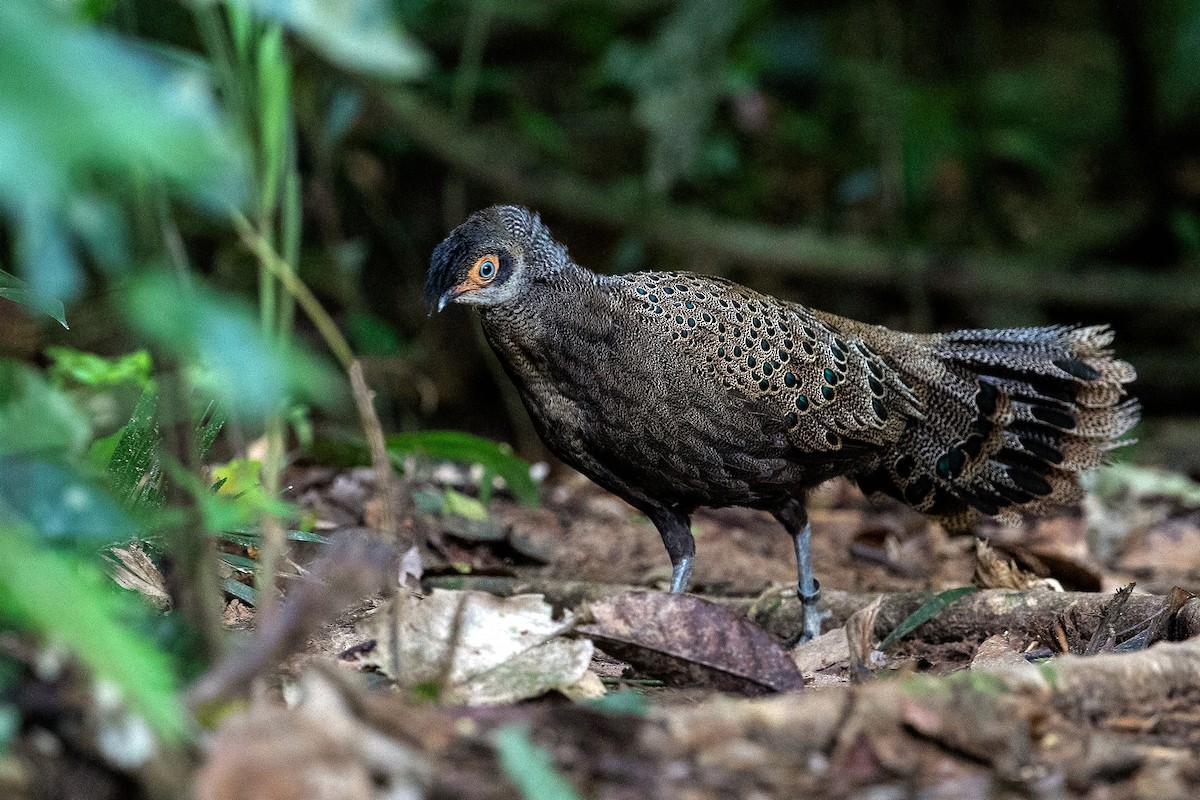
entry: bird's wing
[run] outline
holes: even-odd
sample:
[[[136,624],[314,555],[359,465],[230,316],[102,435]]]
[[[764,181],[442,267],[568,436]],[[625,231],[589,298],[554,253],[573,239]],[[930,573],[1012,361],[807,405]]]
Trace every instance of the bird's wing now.
[[[867,343],[872,329],[830,316],[818,315],[803,306],[774,299],[724,280],[685,273],[643,272],[625,276],[642,312],[654,326],[668,328],[673,342],[712,384],[719,384],[742,412],[759,416],[766,430],[778,430],[792,447],[796,458],[826,461],[861,457],[898,440],[909,419],[923,415],[920,403],[899,373]]]

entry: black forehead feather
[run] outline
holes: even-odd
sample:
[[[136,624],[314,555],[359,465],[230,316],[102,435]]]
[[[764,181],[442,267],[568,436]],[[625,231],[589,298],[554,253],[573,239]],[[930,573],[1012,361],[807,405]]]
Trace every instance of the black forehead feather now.
[[[437,246],[432,254],[424,291],[426,303],[431,307],[435,307],[444,292],[459,283],[458,277],[462,270],[461,264],[466,260],[472,248],[469,238],[459,235],[462,226],[460,226]]]
[[[432,255],[425,287],[425,300],[431,307],[435,306],[444,292],[461,282],[475,256],[487,249],[495,249],[499,243],[499,234],[493,212],[494,207],[474,213],[453,230],[435,249]]]

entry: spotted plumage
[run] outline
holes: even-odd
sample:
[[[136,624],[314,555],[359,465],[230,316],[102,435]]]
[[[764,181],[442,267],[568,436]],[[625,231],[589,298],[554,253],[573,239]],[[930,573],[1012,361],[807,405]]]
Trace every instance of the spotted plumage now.
[[[967,529],[982,516],[1013,518],[1079,499],[1078,472],[1098,464],[1138,419],[1138,404],[1124,395],[1134,368],[1110,356],[1111,332],[1105,327],[1056,327],[907,334],[849,320],[758,293],[723,279],[667,271],[603,277],[575,264],[534,213],[509,205],[476,212],[435,249],[425,290],[432,307],[456,301],[479,307],[485,335],[513,380],[542,438],[555,454],[647,514],[659,529],[674,566],[673,589],[685,589],[694,552],[688,517],[697,506],[749,506],[772,511],[795,539],[807,638],[820,628],[815,605],[818,589],[808,563],[808,526],[803,504],[806,490],[835,475],[850,475],[870,494],[893,496],[955,529]]]

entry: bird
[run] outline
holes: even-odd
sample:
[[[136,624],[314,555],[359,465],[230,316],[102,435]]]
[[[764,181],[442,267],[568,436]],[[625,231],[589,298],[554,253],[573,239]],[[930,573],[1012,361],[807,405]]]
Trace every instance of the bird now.
[[[553,454],[651,519],[672,563],[671,591],[686,592],[696,552],[689,519],[698,507],[745,507],[769,511],[794,540],[802,627],[789,646],[812,639],[821,632],[820,585],[813,572],[805,497],[818,484],[845,474],[871,498],[893,497],[956,532],[968,532],[984,517],[1013,522],[1081,499],[1080,472],[1099,466],[1140,418],[1140,404],[1125,391],[1136,370],[1112,354],[1113,331],[1105,325],[973,329],[920,335],[863,323],[763,294],[720,277],[662,270],[602,275],[576,263],[537,214],[519,205],[497,205],[475,212],[451,232],[432,252],[424,293],[431,314],[453,303],[476,307],[486,339],[516,387],[540,438]]]

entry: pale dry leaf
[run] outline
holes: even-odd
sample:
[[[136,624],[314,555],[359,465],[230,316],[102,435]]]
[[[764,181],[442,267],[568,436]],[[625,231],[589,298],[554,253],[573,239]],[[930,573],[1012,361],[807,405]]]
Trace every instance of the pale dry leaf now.
[[[1014,589],[1048,589],[1054,591],[1063,591],[1061,584],[1053,578],[1043,578],[1021,568],[1013,561],[1000,555],[990,544],[981,539],[977,539],[975,545],[974,583],[978,588],[987,589],[997,588]]]
[[[357,624],[359,635],[376,640],[376,646],[362,659],[365,666],[373,666],[406,686],[432,682],[439,684],[443,702],[476,705],[506,703],[537,696],[551,690],[564,690],[578,683],[587,671],[593,651],[591,641],[566,639],[562,635],[573,628],[575,618],[568,612],[555,621],[552,610],[541,595],[521,595],[503,599],[481,592],[467,592],[435,589],[429,596],[401,595],[393,600],[398,628],[394,653],[391,645],[391,604],[384,606]]]
[[[824,633],[812,640],[798,645],[791,652],[791,656],[802,674],[807,675],[832,666],[848,664],[851,658],[846,628],[840,627]]]
[[[1006,636],[998,634],[990,637],[981,643],[971,663],[971,669],[976,672],[986,673],[1000,678],[1010,689],[1040,692],[1048,691],[1050,687],[1041,670],[1012,648]]]
[[[154,563],[139,545],[135,543],[125,547],[114,547],[104,554],[109,573],[117,584],[124,588],[138,592],[159,610],[170,609],[171,601],[163,576]]]
[[[870,604],[851,615],[845,626],[852,675],[862,678],[870,674],[879,663],[874,635],[874,627],[882,606],[883,596],[881,595]]]
[[[569,699],[577,702],[597,699],[606,695],[607,690],[600,676],[595,672],[589,669],[576,683],[559,690]]]

